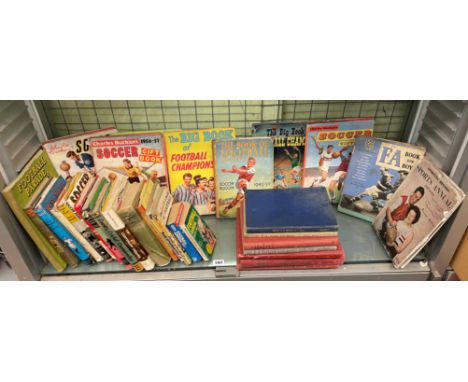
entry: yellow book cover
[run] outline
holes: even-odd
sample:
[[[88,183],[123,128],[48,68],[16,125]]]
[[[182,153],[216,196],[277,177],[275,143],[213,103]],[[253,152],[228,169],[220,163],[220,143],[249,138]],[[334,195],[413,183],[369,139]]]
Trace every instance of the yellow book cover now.
[[[231,139],[235,138],[235,128],[215,128],[209,129],[166,131],[164,134],[167,157],[167,163],[170,187],[171,192],[174,197],[174,203],[181,202],[188,202],[194,205],[201,215],[208,215],[215,214],[216,206],[213,155],[212,140]]]

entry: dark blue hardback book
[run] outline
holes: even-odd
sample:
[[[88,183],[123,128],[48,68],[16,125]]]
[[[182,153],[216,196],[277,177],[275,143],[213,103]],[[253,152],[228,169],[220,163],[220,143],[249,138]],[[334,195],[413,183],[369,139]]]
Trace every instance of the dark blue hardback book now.
[[[320,187],[318,188],[303,188],[280,190],[247,190],[245,194],[245,225],[247,234],[289,233],[300,232],[336,232],[338,228],[336,217],[325,188]]]

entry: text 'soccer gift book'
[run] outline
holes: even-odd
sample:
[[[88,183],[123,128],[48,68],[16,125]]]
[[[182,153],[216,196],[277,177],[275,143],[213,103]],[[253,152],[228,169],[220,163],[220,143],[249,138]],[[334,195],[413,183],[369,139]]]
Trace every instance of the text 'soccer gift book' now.
[[[408,264],[448,219],[461,203],[465,196],[462,190],[443,172],[434,165],[426,156],[412,171],[374,220],[373,226],[383,244],[386,251],[393,259],[393,265],[397,268],[402,268]]]
[[[303,171],[303,159],[305,143],[305,136],[306,122],[282,122],[278,123],[263,123],[253,124],[253,136],[267,136],[273,138],[274,152],[274,188],[278,189],[293,188],[301,186]]]
[[[90,145],[90,139],[94,137],[98,137],[116,133],[118,129],[111,127],[82,133],[79,133],[49,140],[42,143],[43,148],[48,154],[57,172],[66,179],[70,178],[75,175],[78,171],[87,171],[92,173],[96,173],[95,165]]]
[[[149,132],[147,133],[140,133],[93,138],[90,143],[97,171],[103,168],[124,172],[127,176],[128,183],[139,183],[147,179],[163,184],[167,184],[167,177],[166,158],[164,140],[162,134],[157,132]]]
[[[306,141],[304,157],[304,168],[303,187],[322,187],[326,188],[333,203],[338,203],[340,196],[340,191],[347,174],[348,168],[352,153],[355,138],[362,135],[369,136],[373,135],[374,118],[356,118],[358,119],[340,120],[308,124],[306,130]]]
[[[216,206],[216,214],[218,218],[224,217],[235,218],[239,203],[244,197],[245,192],[249,189],[273,189],[273,140],[269,137],[260,137],[258,138],[241,138],[229,140],[221,140],[213,142],[215,162]]]
[[[410,172],[422,159],[425,153],[425,148],[409,144],[372,137],[361,136],[356,138],[352,159],[350,163],[347,176],[342,191],[338,211],[369,221],[372,221],[388,200],[396,191]]]
[[[174,198],[174,203],[183,202],[187,202],[193,204],[201,215],[206,215],[215,214],[216,209],[215,198],[215,190],[213,156],[212,140],[231,139],[235,138],[235,128],[214,128],[212,129],[166,131],[164,133],[167,150],[167,159],[170,184],[170,190]]]
[[[279,190],[247,190],[245,198],[245,228],[246,234],[269,234],[300,233],[336,234],[338,230],[337,222],[334,211],[330,204],[326,190],[322,188],[314,188],[302,189]]]

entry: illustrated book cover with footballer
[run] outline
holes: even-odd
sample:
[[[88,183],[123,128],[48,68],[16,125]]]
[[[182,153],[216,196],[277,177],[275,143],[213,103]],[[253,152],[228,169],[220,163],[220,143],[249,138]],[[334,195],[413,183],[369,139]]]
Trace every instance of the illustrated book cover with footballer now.
[[[436,166],[432,162],[429,158],[425,157],[420,163],[416,164],[410,175],[403,182],[374,220],[373,226],[386,251],[392,259],[395,268],[404,268],[418,253],[449,218],[462,202],[465,196],[464,192],[443,172]]]
[[[73,177],[79,171],[96,172],[94,160],[90,146],[90,138],[104,136],[117,132],[117,128],[109,127],[87,132],[79,133],[53,139],[43,142],[42,146],[47,153],[55,168],[58,174],[67,179]]]
[[[90,140],[90,144],[96,167],[96,171],[106,168],[123,172],[127,175],[128,183],[138,183],[148,179],[159,182],[162,185],[167,185],[167,178],[166,155],[164,142],[164,138],[160,132],[147,132],[143,133],[139,133],[106,137],[98,137]]]
[[[355,138],[362,135],[367,136],[373,136],[374,118],[357,118],[355,119],[339,120],[308,124],[306,128],[306,138],[304,158],[304,175],[302,185],[304,188],[313,187],[324,187],[328,192],[330,199],[333,204],[337,204],[340,198],[341,189],[347,173],[352,153]]]
[[[273,165],[273,139],[268,137],[241,138],[229,140],[221,140],[213,142],[215,173],[216,197],[216,216],[219,218],[235,218],[237,209],[240,201],[244,198],[245,192],[249,189],[273,189],[273,180],[274,176]]]
[[[45,151],[41,148],[25,166],[16,179],[2,190],[2,194],[20,223],[29,235],[38,248],[44,255],[57,272],[61,272],[65,270],[67,264],[60,254],[58,249],[55,244],[42,234],[41,230],[37,227],[23,209],[31,200],[35,192],[46,178],[52,178],[58,175],[53,164]]]
[[[374,137],[360,136],[356,139],[345,182],[342,189],[340,202],[338,206],[339,211],[371,222],[412,170],[422,159],[425,153],[425,148],[404,143]]]
[[[216,213],[213,156],[212,140],[232,139],[236,136],[234,128],[214,128],[212,129],[186,130],[166,131],[164,134],[167,150],[167,159],[170,184],[170,190],[173,195],[175,203],[180,202],[188,202],[194,205],[201,215],[211,215]]]
[[[304,154],[306,122],[280,122],[278,123],[259,123],[253,124],[253,136],[264,136],[271,137],[273,141],[274,151],[274,189],[281,189],[301,187],[303,172],[303,158]]]

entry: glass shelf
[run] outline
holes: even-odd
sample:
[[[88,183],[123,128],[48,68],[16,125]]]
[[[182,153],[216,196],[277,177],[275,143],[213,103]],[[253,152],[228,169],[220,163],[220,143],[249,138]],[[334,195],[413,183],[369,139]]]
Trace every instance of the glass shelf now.
[[[382,247],[370,223],[336,211],[339,228],[340,239],[346,254],[345,265],[385,263],[391,267],[390,259]],[[214,217],[206,217],[206,221],[216,234],[217,244],[213,257],[211,261],[198,263],[187,266],[180,262],[171,262],[168,266],[156,268],[152,271],[139,273],[146,274],[176,271],[195,271],[219,269],[225,267],[235,268],[236,263],[235,232],[235,220],[219,220]],[[132,270],[128,270],[116,262],[91,265],[83,264],[76,268],[68,268],[65,272],[57,273],[49,263],[45,266],[42,273],[43,276],[56,276],[98,274],[121,273],[137,273]],[[164,278],[171,278],[167,274]]]

